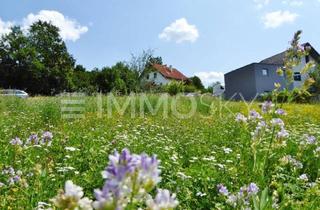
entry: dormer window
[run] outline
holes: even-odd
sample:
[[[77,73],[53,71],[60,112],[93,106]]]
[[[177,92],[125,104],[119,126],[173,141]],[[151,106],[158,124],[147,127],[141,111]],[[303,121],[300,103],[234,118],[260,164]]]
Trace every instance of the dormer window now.
[[[262,69],[262,75],[264,76],[268,76],[268,69]]]
[[[306,63],[309,63],[310,61],[310,57],[307,55],[305,58]]]
[[[301,73],[299,72],[294,72],[294,81],[301,81]]]

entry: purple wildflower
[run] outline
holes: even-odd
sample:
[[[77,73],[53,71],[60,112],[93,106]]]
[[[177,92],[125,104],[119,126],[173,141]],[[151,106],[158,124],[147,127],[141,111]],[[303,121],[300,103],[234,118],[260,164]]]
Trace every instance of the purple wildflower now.
[[[10,167],[7,168],[2,171],[3,176],[4,175],[7,175],[8,180],[7,181],[9,185],[13,185],[18,182],[20,182],[22,173],[20,170],[16,171],[15,170],[14,168]]]
[[[249,113],[249,119],[252,120],[257,120],[262,119],[262,117],[259,113],[254,110],[251,110]]]
[[[129,150],[125,149],[119,154],[116,150],[114,154],[109,156],[109,163],[105,170],[101,173],[105,179],[105,183],[102,189],[96,189],[95,192],[96,201],[92,204],[95,209],[124,209],[130,201],[128,198],[133,196],[136,201],[141,201],[141,199],[145,198],[148,192],[152,190],[161,179],[159,167],[159,162],[155,156],[151,157],[145,154],[138,155],[130,154]],[[158,201],[156,198],[153,204],[156,205]]]
[[[243,115],[240,113],[239,112],[236,116],[236,119],[234,119],[238,122],[247,122],[247,118]]]
[[[7,175],[11,175],[11,176],[15,175],[15,171],[14,168],[10,167],[8,168],[3,170],[2,173],[2,174]]]
[[[34,145],[38,145],[39,143],[39,139],[37,134],[31,134],[26,143],[27,145],[31,144]]]
[[[160,176],[160,170],[158,169],[159,165],[159,162],[155,156],[150,157],[145,154],[142,154],[140,157],[139,170],[138,181],[141,185],[145,185],[143,187],[148,191],[152,189],[155,185],[159,183],[161,179]]]
[[[170,209],[174,209],[178,204],[179,203],[176,199],[176,195],[174,194],[170,195],[170,194],[169,190],[163,189],[165,190],[159,189],[156,195],[155,199],[153,199],[149,197],[149,199],[147,199],[146,204],[149,209],[158,210]]]
[[[272,126],[276,127],[275,126],[283,127],[284,126],[284,122],[279,118],[272,118],[274,119],[270,119],[272,120],[270,121],[272,125]]]
[[[316,144],[316,140],[315,136],[306,136],[306,140],[307,144],[311,144],[309,145],[313,144],[311,145]]]
[[[255,139],[257,139],[260,135],[261,137],[262,132],[263,132],[267,125],[265,121],[259,121],[255,129],[255,131],[251,133],[254,140]]]
[[[48,144],[46,145],[50,146],[52,141],[53,135],[51,132],[47,131],[45,131],[42,135],[42,144]]]
[[[19,178],[21,177],[17,175],[13,177],[13,181],[15,182],[19,182],[21,178]]]
[[[11,145],[22,145],[23,143],[20,138],[16,137],[17,138],[12,139],[10,142]]]
[[[242,187],[241,187],[238,193],[238,197],[241,198],[243,198],[245,194],[244,194],[246,191],[247,190],[245,186],[244,186]]]
[[[282,109],[278,109],[274,112],[278,115],[287,115],[287,113]]]
[[[64,190],[62,191],[52,199],[51,200],[55,206],[59,208],[60,209],[81,209],[92,210],[92,206],[91,205],[92,201],[86,197],[83,197],[84,193],[82,188],[74,184],[72,181],[68,180],[69,181],[66,181]]]
[[[227,187],[226,188],[223,184],[219,184],[218,186],[217,184],[218,191],[219,193],[225,196],[228,196],[229,194]]]
[[[226,202],[230,205],[235,208],[237,204],[238,198],[237,196],[233,195],[229,195],[227,201]]]
[[[254,195],[256,195],[259,191],[259,187],[254,183],[250,183],[248,187],[247,188],[247,192],[249,196]]]
[[[300,175],[298,179],[304,181],[308,181],[308,176],[305,174],[301,174],[303,175]]]
[[[281,128],[281,130],[277,133],[277,137],[280,139],[287,138],[289,135],[289,133],[287,132],[288,131],[283,128]]]
[[[263,113],[267,113],[271,111],[274,106],[274,104],[270,101],[266,101],[261,105],[262,111]]]
[[[116,150],[114,154],[115,155],[109,155],[109,164],[106,169],[103,173],[103,178],[110,179],[114,178],[116,180],[120,181],[128,174],[133,172],[134,171],[137,164],[137,157],[130,154],[129,150],[125,149],[119,154]]]
[[[285,163],[283,164],[288,164],[286,163],[290,164],[295,167],[300,169],[303,168],[303,164],[299,161],[295,159],[295,158],[290,155],[288,155],[284,156],[281,160],[281,162]]]

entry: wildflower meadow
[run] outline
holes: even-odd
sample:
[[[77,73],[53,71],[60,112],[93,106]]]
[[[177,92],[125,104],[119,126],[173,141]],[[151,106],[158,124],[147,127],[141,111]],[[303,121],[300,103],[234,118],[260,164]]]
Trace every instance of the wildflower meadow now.
[[[79,118],[72,118],[65,115],[62,101],[71,98],[55,97],[36,97],[27,99],[9,98],[0,98],[0,114],[0,209],[162,209],[317,209],[320,203],[320,181],[319,177],[320,155],[320,118],[319,105],[279,104],[268,101],[263,103],[230,102],[210,97],[195,97],[191,99],[184,96],[167,96],[169,110],[165,110],[166,102],[159,105],[157,110],[149,108],[156,107],[161,97],[157,95],[146,95],[149,103],[141,104],[140,96],[131,97],[133,104],[123,108],[129,97],[114,97],[121,108],[120,113],[113,102],[111,111],[108,96],[96,97],[83,97],[83,107],[77,111]],[[197,105],[195,110],[191,116],[178,117],[192,109],[192,104]],[[131,117],[133,109],[138,113],[143,109],[144,115]],[[177,106],[172,110],[173,104]],[[177,110],[181,115],[176,115]]]

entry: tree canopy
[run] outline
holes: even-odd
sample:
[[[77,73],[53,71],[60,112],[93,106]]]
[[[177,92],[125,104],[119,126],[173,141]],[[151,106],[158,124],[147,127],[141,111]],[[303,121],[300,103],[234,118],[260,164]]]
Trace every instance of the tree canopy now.
[[[89,72],[83,65],[76,65],[76,61],[68,51],[65,43],[59,34],[59,28],[48,22],[38,21],[33,24],[27,29],[23,29],[19,26],[12,27],[9,33],[0,37],[0,88],[9,89],[20,89],[25,90],[32,95],[54,95],[65,91],[70,92],[79,91],[89,93],[99,92],[106,93],[113,91],[122,94],[127,94],[138,91],[146,91],[141,81],[143,74],[152,71],[153,64],[163,64],[162,57],[153,55],[153,50],[147,50],[137,55],[132,55],[131,62],[119,62],[110,67],[95,68]],[[192,84],[189,89],[190,91],[203,90],[204,88],[199,77],[192,77]]]

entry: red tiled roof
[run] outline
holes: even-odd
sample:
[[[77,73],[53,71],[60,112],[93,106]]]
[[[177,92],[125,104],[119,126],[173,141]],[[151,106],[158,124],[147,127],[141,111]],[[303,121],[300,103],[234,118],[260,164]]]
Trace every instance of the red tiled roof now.
[[[165,77],[170,79],[183,80],[187,80],[188,78],[179,71],[177,69],[168,67],[169,66],[157,64],[153,64],[153,67],[158,71]]]

